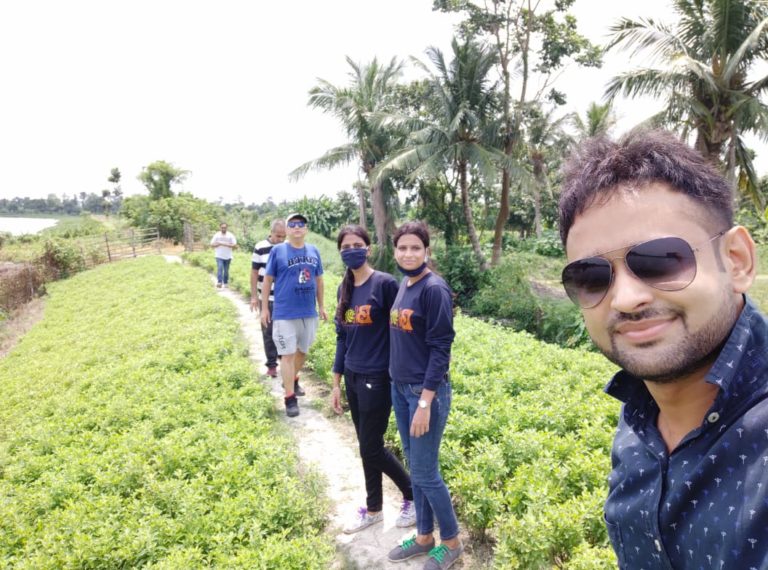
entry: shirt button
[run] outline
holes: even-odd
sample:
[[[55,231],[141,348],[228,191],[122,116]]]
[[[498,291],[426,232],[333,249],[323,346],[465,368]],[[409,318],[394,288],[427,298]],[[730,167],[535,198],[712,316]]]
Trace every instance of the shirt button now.
[[[657,551],[661,552],[662,548],[659,540],[655,538],[654,542],[655,548],[656,546]]]
[[[707,417],[707,421],[710,423],[715,423],[719,420],[720,416],[718,412],[711,412]]]

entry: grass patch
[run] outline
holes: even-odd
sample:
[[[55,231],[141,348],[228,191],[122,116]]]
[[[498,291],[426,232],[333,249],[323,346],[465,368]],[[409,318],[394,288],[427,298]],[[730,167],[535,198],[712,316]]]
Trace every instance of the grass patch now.
[[[310,474],[298,474],[293,444],[275,424],[273,400],[253,372],[231,303],[215,295],[204,275],[189,268],[167,263],[160,258],[146,258],[102,266],[51,286],[45,317],[0,364],[0,437],[0,566],[21,569],[70,568],[326,568],[334,553],[321,532],[327,514],[318,479]]]

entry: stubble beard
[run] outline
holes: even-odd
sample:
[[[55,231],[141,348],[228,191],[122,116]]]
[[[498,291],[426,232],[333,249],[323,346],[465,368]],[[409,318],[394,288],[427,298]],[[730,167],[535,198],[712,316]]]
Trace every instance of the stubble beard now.
[[[727,339],[739,313],[739,308],[732,296],[726,295],[722,298],[723,306],[698,331],[690,332],[686,312],[676,309],[651,309],[629,316],[620,317],[617,322],[662,316],[667,316],[679,319],[683,327],[683,337],[677,342],[664,346],[662,341],[655,341],[627,349],[617,345],[617,332],[610,332],[611,347],[607,349],[598,345],[599,349],[608,359],[636,377],[646,381],[661,384],[671,384],[699,370],[711,367]]]

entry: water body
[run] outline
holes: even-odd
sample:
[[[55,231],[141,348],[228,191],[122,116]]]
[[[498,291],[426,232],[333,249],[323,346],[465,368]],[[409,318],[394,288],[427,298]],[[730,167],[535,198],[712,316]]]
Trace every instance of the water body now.
[[[0,217],[0,232],[8,232],[16,236],[24,234],[35,234],[58,223],[57,219],[42,218],[6,217]]]

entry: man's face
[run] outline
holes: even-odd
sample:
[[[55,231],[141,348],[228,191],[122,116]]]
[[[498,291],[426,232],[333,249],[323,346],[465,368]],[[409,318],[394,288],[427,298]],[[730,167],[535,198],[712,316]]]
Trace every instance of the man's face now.
[[[727,336],[738,314],[742,302],[715,251],[722,253],[722,239],[707,240],[725,228],[706,223],[703,208],[686,196],[657,182],[638,189],[621,191],[605,203],[597,203],[576,218],[567,238],[567,257],[570,262],[607,252],[614,271],[613,281],[607,293],[597,306],[582,311],[587,329],[594,342],[607,358],[642,379],[664,383],[674,381],[711,363],[716,351]],[[686,288],[678,291],[661,291],[644,283],[630,272],[622,258],[630,246],[653,239],[672,236],[682,238],[694,248],[697,268],[695,278]]]
[[[288,237],[294,239],[303,238],[308,231],[307,227],[307,223],[303,220],[299,218],[294,218],[287,221],[287,233]]]
[[[286,229],[284,225],[277,225],[271,231],[269,237],[269,241],[274,244],[284,243],[286,236]]]
[[[221,224],[220,226],[220,230],[222,233],[226,233],[228,228],[227,224]]]

